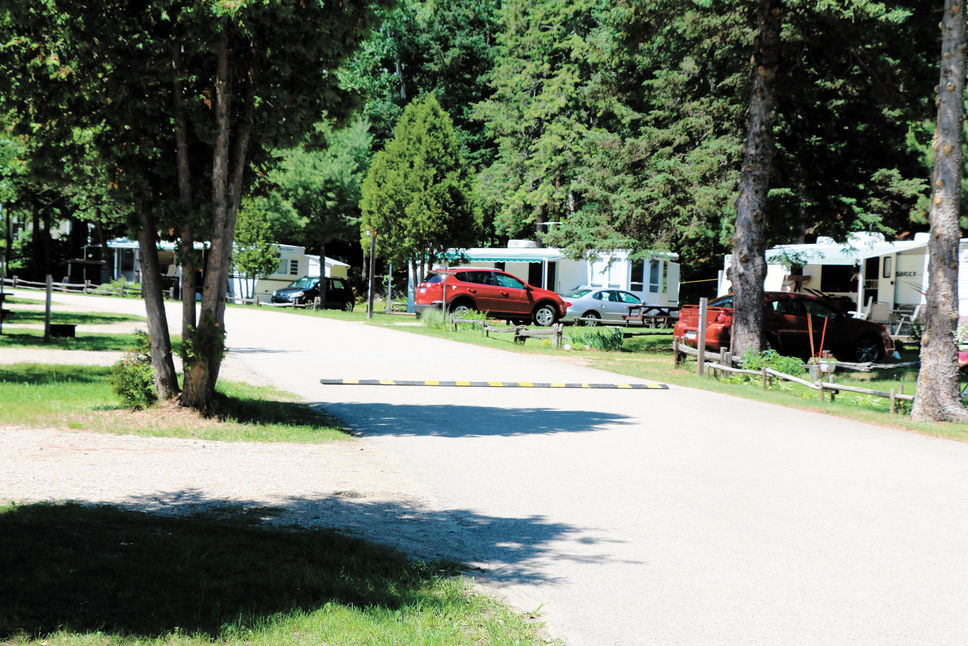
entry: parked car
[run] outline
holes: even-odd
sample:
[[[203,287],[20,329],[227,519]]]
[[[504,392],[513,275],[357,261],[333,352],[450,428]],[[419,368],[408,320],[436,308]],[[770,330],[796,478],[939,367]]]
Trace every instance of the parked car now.
[[[822,350],[829,350],[840,360],[855,362],[874,362],[895,352],[893,340],[883,325],[851,317],[843,313],[830,302],[807,294],[780,292],[765,292],[764,328],[766,344],[783,355],[808,358],[811,352],[809,329],[813,331],[813,352],[818,355]],[[732,318],[732,294],[709,301],[705,337],[706,348],[714,351],[729,347]],[[699,313],[698,306],[685,306],[680,311],[680,318],[674,329],[674,335],[681,342],[696,348]],[[808,327],[808,313],[811,321]]]
[[[587,287],[581,287],[565,295],[566,314],[563,320],[569,322],[586,325],[596,325],[600,322],[618,322],[625,323],[629,305],[639,305],[643,302],[637,295],[624,290]]]
[[[319,297],[319,277],[304,276],[284,287],[274,291],[271,297],[271,303],[277,303],[309,304]],[[345,279],[326,277],[326,303],[322,307],[352,311],[355,305],[355,297],[351,288]]]
[[[449,312],[460,316],[475,310],[486,312],[492,316],[519,323],[531,321],[540,326],[550,326],[565,315],[566,306],[560,296],[554,292],[529,285],[512,275],[497,269],[473,267],[437,269],[418,285],[414,307],[418,315],[427,309],[440,308],[444,299]],[[446,280],[446,299],[442,296]]]

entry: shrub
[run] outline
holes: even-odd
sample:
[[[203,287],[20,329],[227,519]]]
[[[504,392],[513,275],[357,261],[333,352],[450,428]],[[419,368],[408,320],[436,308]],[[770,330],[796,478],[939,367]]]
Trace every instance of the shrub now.
[[[444,314],[440,309],[433,308],[429,308],[422,311],[420,315],[420,322],[426,327],[433,329],[447,329],[449,326],[449,317]]]
[[[594,349],[606,351],[616,351],[621,350],[623,346],[624,334],[622,330],[618,328],[574,327],[567,335],[569,341],[572,345],[589,347]]]
[[[153,371],[150,361],[150,338],[144,331],[137,331],[136,336],[136,346],[134,351],[126,353],[118,362],[112,365],[110,372],[110,382],[114,391],[118,394],[125,406],[137,409],[147,408],[154,404],[157,398],[153,377]]]
[[[742,355],[743,368],[751,370],[760,370],[765,367],[769,368],[788,375],[797,376],[804,374],[805,370],[803,362],[797,358],[780,355],[776,350],[771,349],[760,352],[750,349]]]

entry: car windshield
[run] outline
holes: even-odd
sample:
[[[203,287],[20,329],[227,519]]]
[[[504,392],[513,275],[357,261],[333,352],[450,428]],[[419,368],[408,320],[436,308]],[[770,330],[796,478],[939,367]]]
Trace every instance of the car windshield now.
[[[713,300],[709,302],[709,306],[713,307],[726,308],[731,308],[733,299],[732,295],[728,295]]]
[[[442,281],[442,273],[432,273],[426,277],[424,282],[428,284],[437,283]]]
[[[314,286],[318,280],[310,277],[303,277],[288,285],[288,289],[301,289],[310,288]]]
[[[590,293],[591,289],[577,289],[567,294],[567,296],[574,298],[580,298]]]

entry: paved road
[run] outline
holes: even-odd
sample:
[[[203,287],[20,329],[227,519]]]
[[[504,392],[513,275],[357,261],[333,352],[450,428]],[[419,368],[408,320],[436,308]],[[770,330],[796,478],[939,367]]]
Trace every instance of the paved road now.
[[[570,644],[968,644],[968,503],[968,445],[688,389],[617,391],[360,387],[319,385],[322,377],[570,381],[606,381],[613,377],[558,360],[502,352],[356,324],[263,311],[230,309],[227,315],[228,345],[257,372],[337,415],[371,442],[399,457],[438,500],[436,514],[419,514],[440,552],[478,566],[486,578],[515,598],[542,604],[542,617]]]

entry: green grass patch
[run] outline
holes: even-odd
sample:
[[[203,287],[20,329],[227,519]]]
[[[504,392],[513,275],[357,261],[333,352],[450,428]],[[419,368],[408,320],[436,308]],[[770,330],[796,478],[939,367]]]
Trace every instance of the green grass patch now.
[[[136,334],[106,334],[92,333],[80,334],[75,337],[53,337],[45,344],[42,330],[17,328],[12,331],[5,326],[4,333],[0,335],[0,348],[26,348],[35,347],[49,349],[80,350],[93,351],[133,351],[136,346]],[[181,339],[180,335],[171,335],[173,350],[176,354],[180,351]]]
[[[51,314],[51,322],[82,325],[96,325],[129,322],[147,322],[146,317],[137,315],[94,312],[87,313],[81,312],[68,312],[53,310]],[[11,310],[9,315],[5,316],[3,325],[36,324],[43,324],[45,320],[45,312],[34,310]]]
[[[301,401],[296,396],[277,389],[226,381],[219,381],[218,416],[205,419],[192,410],[169,404],[141,411],[125,409],[111,387],[108,367],[38,364],[0,365],[0,424],[57,426],[111,433],[227,441],[321,443],[347,438],[335,421]]]
[[[264,644],[539,644],[538,627],[487,597],[472,594],[452,564],[412,562],[395,551],[326,531],[295,531],[260,527],[252,516],[215,514],[171,518],[105,507],[35,504],[0,508],[0,636],[0,642],[18,644]]]

